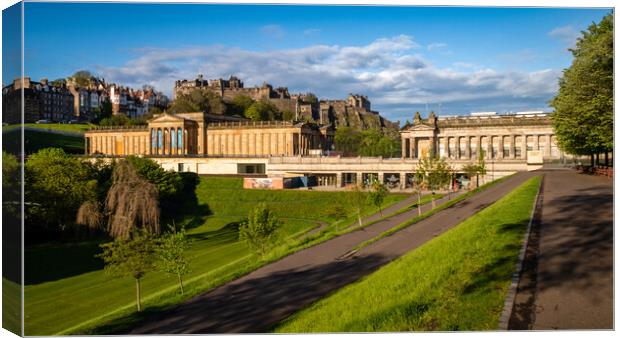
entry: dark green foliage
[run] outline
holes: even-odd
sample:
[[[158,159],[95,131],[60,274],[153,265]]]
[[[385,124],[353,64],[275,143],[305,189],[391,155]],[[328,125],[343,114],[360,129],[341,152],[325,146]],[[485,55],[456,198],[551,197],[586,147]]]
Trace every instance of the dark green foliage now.
[[[134,156],[128,156],[126,159],[136,170],[140,176],[144,178],[151,183],[155,184],[159,195],[161,199],[168,199],[176,197],[177,193],[183,189],[183,180],[178,172],[170,171],[166,171],[154,161],[150,159]]]
[[[311,103],[315,104],[319,102],[319,101],[316,95],[312,93],[309,93],[305,95],[304,100],[305,103]]]
[[[250,212],[247,221],[242,223],[239,229],[239,237],[241,241],[245,241],[249,247],[262,257],[264,257],[270,247],[274,245],[278,237],[278,230],[281,224],[276,218],[274,213],[268,209],[265,203],[261,203]]]
[[[394,157],[400,155],[400,143],[397,137],[391,136],[384,134],[378,129],[370,129],[361,131],[357,129],[349,127],[341,127],[336,130],[336,134],[334,140],[336,149],[345,153],[345,155],[358,156],[371,156]]]
[[[613,52],[613,14],[609,13],[599,24],[592,24],[577,41],[575,48],[570,50],[574,57],[571,66],[565,70],[559,82],[560,86],[558,95],[549,103],[555,108],[552,118],[559,147],[568,153],[579,155],[589,155],[612,151],[613,147]]]
[[[146,274],[154,269],[154,262],[155,242],[152,236],[146,232],[140,231],[135,233],[132,239],[124,240],[116,240],[112,242],[100,245],[104,252],[98,255],[105,263],[105,273],[113,277],[131,277],[135,279],[136,283],[136,300],[137,310],[141,311],[140,292],[140,281]]]
[[[84,201],[95,199],[97,182],[89,168],[78,159],[65,153],[62,149],[52,148],[46,148],[30,156],[25,166],[25,172],[26,228],[28,232],[38,232],[33,238],[46,232],[63,232],[68,230],[74,223],[77,210]]]
[[[71,75],[78,87],[85,87],[89,85],[92,77],[93,77],[89,70],[80,70]]]
[[[255,102],[252,98],[246,95],[238,95],[232,100],[230,104],[228,104],[227,113],[228,115],[232,115],[245,116],[246,110]]]
[[[17,202],[19,198],[20,180],[19,163],[14,155],[8,153],[4,151],[2,153],[2,185],[3,209],[11,202]]]
[[[274,104],[266,100],[261,100],[255,102],[245,110],[245,117],[255,121],[280,120],[282,119],[282,115]]]
[[[179,95],[170,105],[169,111],[173,113],[177,113],[198,112],[202,111],[214,114],[222,114],[226,113],[226,106],[221,98],[214,93],[213,92],[196,89],[188,94]]]

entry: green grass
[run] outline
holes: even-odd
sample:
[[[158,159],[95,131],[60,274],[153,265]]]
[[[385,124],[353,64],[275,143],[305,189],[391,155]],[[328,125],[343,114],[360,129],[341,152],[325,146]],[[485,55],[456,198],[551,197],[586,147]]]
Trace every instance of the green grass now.
[[[48,129],[60,131],[74,132],[79,133],[83,133],[91,128],[95,126],[95,125],[89,123],[87,124],[69,124],[51,123],[47,124],[25,123],[24,126],[33,128]],[[3,132],[19,129],[20,125],[16,123],[15,125],[3,126],[2,128]]]
[[[84,154],[84,138],[80,136],[73,136],[50,133],[42,131],[25,130],[25,148],[26,154],[34,153],[43,148],[54,147],[62,148],[66,153],[80,154]],[[8,152],[14,154],[19,153],[20,149],[21,136],[20,129],[15,128],[5,132],[3,127],[2,139],[3,137],[3,148]]]
[[[2,280],[2,327],[7,330],[17,335],[21,335],[21,291],[20,284],[9,280],[3,277]]]
[[[249,272],[268,262],[300,249],[309,243],[297,240],[301,234],[317,226],[320,221],[335,227],[343,226],[347,220],[335,220],[326,213],[330,206],[337,204],[350,206],[350,192],[242,190],[242,178],[201,178],[196,190],[198,207],[184,212],[174,222],[186,225],[192,244],[189,252],[191,273],[186,278],[186,295],[180,295],[175,278],[162,273],[149,273],[142,281],[143,304],[146,310],[142,315],[135,312],[134,295],[134,282],[131,278],[110,279],[103,272],[98,262],[91,259],[97,243],[49,244],[26,248],[27,273],[25,278],[32,283],[25,288],[26,335],[45,335],[83,333],[106,333],[129,325],[144,316],[175,304]],[[238,241],[237,223],[244,219],[251,208],[263,200],[283,221],[281,243],[265,261],[259,261],[250,252],[245,244]],[[384,207],[403,199],[407,195],[391,194],[386,199]],[[367,207],[366,214],[377,212],[375,208]]]
[[[527,225],[541,178],[536,176],[493,204],[447,232],[384,267],[360,281],[343,288],[294,315],[276,327],[275,331],[281,333],[306,332],[369,332],[435,330],[493,330],[497,328],[499,318]]]

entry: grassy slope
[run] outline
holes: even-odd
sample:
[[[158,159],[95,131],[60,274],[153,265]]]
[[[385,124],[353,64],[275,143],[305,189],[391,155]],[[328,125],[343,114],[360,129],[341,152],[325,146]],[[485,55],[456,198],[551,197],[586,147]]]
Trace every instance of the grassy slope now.
[[[94,126],[93,124],[65,124],[55,123],[45,124],[27,123],[23,125],[25,126],[35,128],[45,129],[49,129],[61,131],[77,132],[82,133]],[[16,124],[17,125],[3,126],[2,128],[4,132],[18,129],[20,125]]]
[[[20,335],[21,329],[21,291],[20,284],[11,281],[5,278],[2,278],[2,327],[12,332],[17,335]]]
[[[349,205],[348,192],[284,191],[243,190],[241,178],[202,178],[196,190],[197,199],[200,207],[180,217],[178,223],[186,223],[193,242],[189,255],[191,272],[186,278],[187,282],[186,295],[182,297],[176,293],[176,278],[160,273],[150,273],[143,280],[143,299],[146,306],[169,305],[201,292],[258,266],[257,260],[251,256],[245,244],[238,242],[235,223],[244,219],[250,209],[260,201],[264,201],[283,218],[283,237],[288,238],[285,246],[289,247],[295,235],[317,226],[318,221],[330,223],[334,220],[326,215],[327,207],[334,204]],[[90,330],[105,322],[125,316],[131,316],[134,311],[134,282],[130,278],[110,279],[88,259],[79,255],[92,255],[92,244],[59,245],[49,244],[26,249],[27,266],[30,271],[45,270],[50,272],[43,274],[39,271],[34,275],[27,274],[26,279],[42,281],[32,285],[27,285],[25,290],[26,312],[26,335],[48,335],[63,332],[100,332]],[[404,195],[391,194],[385,204],[390,204],[402,199]],[[65,269],[65,265],[81,265],[85,272],[76,274],[75,269]],[[43,282],[44,276],[65,276],[60,279]],[[55,259],[41,259],[46,256],[59,258]],[[376,211],[369,207],[367,213]]]
[[[491,330],[496,329],[506,293],[509,286],[523,236],[540,182],[540,176],[530,180],[492,205],[445,233],[360,281],[344,288],[294,315],[276,328],[276,332],[360,332],[426,330]]]
[[[31,154],[43,148],[52,147],[59,147],[64,149],[66,153],[81,154],[84,152],[84,138],[82,137],[57,134],[49,133],[44,131],[38,132],[40,131],[25,130],[25,149],[27,154]],[[20,139],[21,135],[19,129],[12,129],[5,132],[3,127],[3,148],[8,152],[15,154],[19,153],[20,145]]]

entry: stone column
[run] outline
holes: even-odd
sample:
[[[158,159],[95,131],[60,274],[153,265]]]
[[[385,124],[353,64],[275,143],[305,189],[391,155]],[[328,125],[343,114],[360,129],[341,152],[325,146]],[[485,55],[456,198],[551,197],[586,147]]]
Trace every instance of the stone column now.
[[[527,136],[526,134],[522,134],[522,142],[521,155],[521,159],[526,159],[527,153]]]
[[[400,175],[400,189],[402,190],[406,188],[406,173],[401,172]]]
[[[377,176],[377,178],[380,183],[384,183],[384,174],[383,172],[379,172]]]
[[[475,138],[477,138],[476,147],[476,152],[477,156],[480,156],[480,154],[479,154],[482,150],[482,146],[481,142],[482,140],[482,136],[479,135]]]
[[[466,139],[465,146],[465,156],[467,160],[471,159],[471,138],[470,136],[466,136],[465,139]]]
[[[434,137],[432,136],[428,138],[429,144],[429,155],[430,157],[434,157],[435,155],[435,146]]]
[[[533,135],[534,139],[534,150],[539,150],[539,135]]]
[[[343,175],[343,173],[342,172],[338,172],[336,175],[336,186],[338,187],[342,187],[343,185],[342,179]]]
[[[487,137],[487,159],[492,159],[493,157],[493,137],[494,136],[490,135],[488,136]]]
[[[356,175],[356,183],[358,186],[362,184],[362,179],[363,177],[362,172],[357,172]]]
[[[401,138],[401,158],[403,158],[403,160],[406,156],[406,138]]]
[[[549,158],[551,157],[551,134],[547,134],[549,135],[546,135],[546,141],[545,156]]]
[[[498,155],[499,159],[503,159],[504,157],[504,135],[500,135],[499,138],[498,151]]]
[[[450,158],[449,140],[449,138],[450,137],[446,136],[444,138],[444,157],[448,159]]]
[[[515,137],[517,137],[513,134],[511,134],[510,137],[509,153],[509,157],[510,159],[514,159],[515,157]]]

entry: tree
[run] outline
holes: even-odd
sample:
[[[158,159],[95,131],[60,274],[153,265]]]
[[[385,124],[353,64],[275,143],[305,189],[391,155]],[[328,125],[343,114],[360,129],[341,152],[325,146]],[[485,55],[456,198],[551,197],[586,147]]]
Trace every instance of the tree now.
[[[19,191],[20,187],[19,183],[20,179],[19,164],[15,156],[4,151],[2,153],[2,194],[4,203],[9,202],[16,202],[19,198]]]
[[[248,216],[248,220],[241,224],[239,230],[239,236],[240,240],[245,241],[249,246],[253,250],[263,258],[268,250],[276,241],[278,237],[278,230],[280,226],[280,223],[273,212],[268,209],[265,203],[260,203],[258,206],[251,210]]]
[[[287,109],[282,112],[282,119],[285,121],[292,121],[295,117],[293,113],[288,109]]]
[[[304,100],[302,100],[306,103],[317,104],[319,101],[316,95],[312,93],[308,93],[304,96]]]
[[[432,156],[426,156],[419,160],[415,175],[421,179],[425,188],[431,191],[432,195],[432,205],[434,209],[436,205],[435,200],[435,191],[445,186],[450,183],[452,175],[452,171],[445,159]]]
[[[53,80],[49,83],[53,86],[57,87],[61,87],[66,85],[66,79],[62,78],[58,78],[58,79]]]
[[[485,176],[487,172],[485,160],[485,153],[481,146],[479,148],[478,154],[478,158],[477,169],[478,169],[476,177],[476,185],[478,188],[479,184],[479,176]]]
[[[579,155],[591,155],[592,165],[594,154],[605,153],[613,151],[613,69],[614,65],[613,48],[613,12],[603,18],[599,24],[593,24],[578,38],[574,49],[569,49],[574,57],[573,61],[570,67],[564,70],[563,75],[559,82],[559,91],[557,96],[550,101],[550,105],[555,108],[552,118],[553,124],[559,147],[568,153]]]
[[[278,110],[276,106],[272,103],[266,100],[260,100],[255,102],[245,110],[245,117],[253,120],[254,121],[261,121],[281,119],[281,115]]]
[[[72,78],[75,83],[78,87],[85,87],[89,86],[92,78],[93,77],[89,70],[79,70],[72,75]]]
[[[140,176],[135,168],[126,160],[120,160],[115,167],[112,178],[112,184],[108,192],[104,207],[109,215],[108,233],[115,238],[126,239],[133,235],[139,229],[156,234],[160,232],[160,211],[158,197],[158,192],[156,186]]]
[[[363,188],[362,182],[357,182],[352,188],[352,194],[353,192],[352,200],[355,211],[357,216],[358,222],[359,227],[362,227],[362,221],[361,214],[367,200],[366,193]]]
[[[378,180],[374,180],[371,185],[371,188],[368,194],[368,198],[370,202],[379,208],[380,214],[382,217],[382,210],[381,206],[385,198],[389,194],[388,190],[383,183]]]
[[[166,234],[159,239],[156,251],[159,258],[159,262],[158,266],[162,271],[176,276],[179,282],[181,293],[184,294],[183,281],[183,276],[190,272],[186,256],[186,251],[189,243],[184,229],[178,231],[172,226],[170,226],[170,232]]]
[[[226,111],[226,106],[221,98],[211,91],[195,89],[189,93],[180,95],[171,103],[169,111],[173,113],[182,113],[202,111],[208,112],[214,114],[224,114]]]
[[[478,165],[473,163],[468,163],[462,167],[463,173],[464,171],[470,181],[470,188],[472,184],[472,182],[471,181],[478,175],[479,169]],[[478,187],[477,182],[476,183],[476,187]]]
[[[33,231],[36,226],[40,231],[48,226],[48,230],[64,232],[75,222],[75,216],[80,206],[84,201],[96,199],[96,189],[97,183],[88,167],[77,158],[67,154],[60,148],[45,148],[30,156],[25,165],[25,189],[26,215],[30,220],[26,222]]]
[[[360,144],[362,140],[362,136],[360,132],[354,128],[348,127],[338,127],[336,131],[334,138],[334,143],[337,150],[342,152],[346,155],[357,155],[359,151]]]
[[[230,115],[234,115],[245,116],[246,110],[255,102],[250,96],[244,95],[238,95],[234,97],[229,106],[230,107],[227,111]]]
[[[134,278],[136,285],[136,302],[137,310],[141,312],[141,294],[140,281],[146,274],[154,269],[154,257],[155,245],[153,237],[145,231],[136,231],[131,239],[117,239],[112,242],[100,245],[103,250],[103,253],[96,255],[104,261],[105,265],[104,272],[113,277],[130,277]]]

